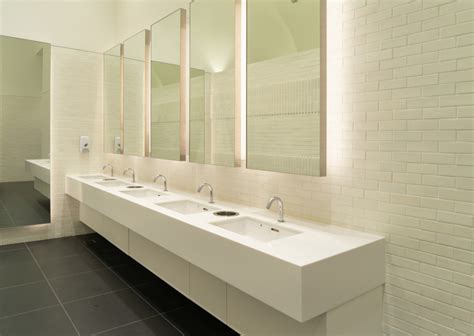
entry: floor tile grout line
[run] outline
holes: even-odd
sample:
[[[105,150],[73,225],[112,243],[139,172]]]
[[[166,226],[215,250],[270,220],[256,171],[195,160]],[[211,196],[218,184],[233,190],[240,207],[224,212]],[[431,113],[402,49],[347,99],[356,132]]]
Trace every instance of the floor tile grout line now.
[[[179,307],[181,308],[178,308],[174,310],[170,310],[169,312],[165,313],[164,313],[161,315],[164,320],[165,320],[176,329],[183,335],[185,335],[183,331],[182,331],[167,318],[166,314],[169,313],[176,311],[183,308],[184,307]]]
[[[31,285],[40,283],[45,281],[43,278],[42,280],[34,281],[20,284],[3,287],[0,287],[0,291],[5,290],[11,289],[19,287]]]
[[[157,313],[161,315],[166,321],[180,333],[183,335],[185,334],[176,326],[170,321],[166,318],[165,319],[164,314],[160,313],[151,303],[133,288],[129,283],[124,280],[123,281],[128,287],[130,289],[153,310]],[[106,264],[99,258],[93,254],[91,250],[87,248],[87,245],[86,248],[89,252],[89,253],[95,257],[115,275],[119,278],[122,279],[115,271],[114,269]]]
[[[145,321],[160,316],[160,314],[158,314],[142,319],[126,323],[125,324],[114,327],[100,331],[91,335],[95,336],[98,335],[114,330],[127,326],[137,323]]]
[[[50,280],[56,280],[65,279],[71,277],[79,276],[80,275],[84,275],[88,273],[93,273],[99,271],[109,269],[106,267],[102,267],[100,268],[95,268],[88,271],[79,272],[70,274],[52,277],[48,278]]]
[[[132,287],[128,284],[130,289],[140,298],[147,304],[155,311],[159,314],[173,327],[180,333],[183,335],[185,334],[175,325],[164,316],[164,313],[160,313],[150,302]],[[116,273],[112,270],[110,271],[114,272],[114,274]],[[118,276],[117,273],[116,275]]]
[[[60,306],[58,302],[57,304],[52,305],[48,305],[43,307],[30,310],[19,313],[14,314],[1,317],[0,316],[0,321],[3,320],[4,320],[27,314],[34,312],[49,309],[47,308],[58,307]]]
[[[82,298],[71,300],[66,301],[62,301],[63,304],[67,305],[69,304],[91,299],[106,295],[107,295],[120,292],[122,291],[129,290],[128,286],[123,288],[119,289],[105,292],[100,294],[89,296],[84,297]]]
[[[16,223],[10,213],[8,209],[2,201],[0,200],[1,203],[4,204],[4,208],[7,215],[10,219],[13,225],[13,227],[17,226]]]
[[[0,248],[6,246],[13,245],[25,245],[22,247],[2,250],[0,249],[0,254],[3,253],[15,251],[17,251],[21,250],[26,249],[26,244],[24,243],[12,243],[14,244],[10,244],[0,245]]]
[[[78,336],[80,336],[80,333],[69,314],[62,303],[53,287],[50,282],[46,276],[39,263],[33,254],[31,250],[27,244],[26,246],[27,250],[28,250],[39,269],[45,279],[47,283],[57,300],[60,306],[63,310],[66,316],[70,322],[75,331]]]

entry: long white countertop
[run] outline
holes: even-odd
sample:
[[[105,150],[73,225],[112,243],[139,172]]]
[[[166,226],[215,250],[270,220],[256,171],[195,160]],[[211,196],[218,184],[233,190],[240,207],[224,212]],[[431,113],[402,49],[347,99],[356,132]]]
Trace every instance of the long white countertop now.
[[[111,187],[98,184],[107,176],[96,174],[97,179],[84,176],[70,175],[66,177],[66,192],[71,196],[187,260],[296,319],[302,321],[309,319],[344,300],[374,288],[384,283],[384,237],[345,229],[337,226],[311,222],[288,217],[284,223],[278,223],[276,213],[256,208],[218,201],[209,205],[207,190],[201,194],[191,194],[184,192],[164,192],[155,184],[140,181],[134,184],[157,192],[163,195],[138,198],[123,192],[133,190],[123,186]],[[297,232],[297,234],[265,242],[233,232],[214,224],[245,216],[279,228]],[[283,300],[271,299],[271,292],[263,293],[263,286],[259,285],[255,287],[246,277],[238,276],[236,272],[225,264],[226,260],[234,264],[240,273],[246,271],[245,263],[248,263],[248,271],[256,272],[257,268],[273,267],[277,270],[274,276],[284,277],[284,280],[273,279],[282,289],[299,296],[294,305],[288,304],[286,308]],[[193,214],[182,214],[159,205],[178,200],[190,200],[219,210],[234,211],[240,213],[238,217],[227,218],[214,216],[215,210]],[[328,290],[331,286],[334,290],[333,297],[329,293],[313,295],[307,291]],[[320,307],[313,309],[316,300],[323,299],[329,302],[319,302]],[[348,281],[352,281],[349,291],[341,287]],[[129,180],[113,177],[118,181],[126,182],[131,184]],[[222,253],[227,259],[212,255]],[[203,255],[195,256],[201,250]],[[358,271],[368,273],[357,275]],[[335,272],[330,278],[328,272]],[[245,259],[254,256],[254,260]],[[331,277],[335,277],[331,285]],[[189,249],[189,244],[195,248]]]
[[[27,170],[35,177],[43,181],[48,184],[50,184],[50,170],[51,168],[49,159],[35,159],[33,160],[25,160],[25,165]]]

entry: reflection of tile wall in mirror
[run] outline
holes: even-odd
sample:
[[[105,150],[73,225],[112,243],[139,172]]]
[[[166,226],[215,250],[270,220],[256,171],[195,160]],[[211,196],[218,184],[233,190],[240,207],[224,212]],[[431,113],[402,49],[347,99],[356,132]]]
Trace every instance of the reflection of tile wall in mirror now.
[[[247,91],[247,168],[307,175],[320,175],[321,159],[321,141],[320,137],[321,123],[321,101],[320,97],[321,83],[321,69],[320,28],[318,23],[320,16],[320,0],[311,0],[294,2],[278,0],[272,1],[249,0],[248,4]]]
[[[182,44],[182,37],[185,27],[185,15],[184,10],[177,10],[153,25],[151,30],[152,38],[151,71],[151,157],[172,160],[184,160],[186,154],[181,143],[185,141],[182,123],[185,123],[185,108],[182,104],[181,80],[182,57],[185,53]]]
[[[200,0],[191,3],[190,64],[195,72],[191,71],[190,86],[190,161],[194,162],[226,166],[234,166],[236,153],[235,132],[236,113],[235,66],[235,0],[226,0],[217,2],[208,0]]]
[[[124,133],[123,146],[124,154],[136,156],[144,156],[145,152],[145,71],[146,31],[143,31],[124,41],[124,100],[123,104],[124,112],[123,120],[124,124]]]
[[[104,151],[107,153],[115,153],[120,154],[122,150],[121,145],[121,130],[122,132],[121,117],[122,100],[121,93],[121,45],[117,45],[104,53]]]
[[[29,40],[0,36],[0,184],[0,228],[8,226],[20,226],[45,223],[50,223],[49,195],[50,175],[49,163],[50,145],[50,63],[51,53],[49,44]],[[31,169],[27,161],[48,161],[44,172],[39,180],[35,169]]]

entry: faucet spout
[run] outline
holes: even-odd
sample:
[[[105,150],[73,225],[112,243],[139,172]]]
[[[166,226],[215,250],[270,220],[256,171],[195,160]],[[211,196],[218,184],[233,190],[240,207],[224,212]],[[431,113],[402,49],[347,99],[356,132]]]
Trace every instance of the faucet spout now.
[[[136,181],[135,171],[131,168],[129,168],[127,169],[123,172],[124,177],[125,176],[126,176],[128,172],[131,172],[132,174],[132,182],[135,183]]]
[[[284,217],[284,209],[283,200],[279,197],[273,196],[275,197],[271,197],[267,203],[266,208],[269,209],[270,209],[273,203],[273,202],[277,202],[279,206],[279,217],[278,221],[281,222],[285,222]]]
[[[204,183],[200,185],[197,191],[200,192],[205,187],[207,187],[209,190],[210,198],[209,203],[214,203],[213,193],[213,189],[211,185],[208,183]]]
[[[107,169],[105,168],[110,168],[110,172],[112,177],[114,176],[114,169],[112,165],[111,164],[107,164],[103,166],[102,169],[103,170]]]
[[[160,174],[158,175],[154,178],[153,182],[155,182],[159,179],[162,179],[163,181],[163,185],[164,189],[162,190],[167,191],[168,191],[167,186],[167,179],[164,175]]]

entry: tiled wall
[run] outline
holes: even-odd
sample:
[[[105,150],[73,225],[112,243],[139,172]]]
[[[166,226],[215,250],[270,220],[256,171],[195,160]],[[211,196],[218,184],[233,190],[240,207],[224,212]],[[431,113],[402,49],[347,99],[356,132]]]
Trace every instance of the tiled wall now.
[[[473,91],[474,83],[473,10],[474,2],[469,0],[391,0],[329,1],[328,73],[329,89],[328,130],[328,176],[322,178],[140,158],[106,155],[106,160],[121,168],[134,167],[140,179],[150,180],[160,172],[168,177],[170,188],[194,191],[200,183],[207,181],[213,185],[218,199],[234,201],[263,208],[269,196],[281,195],[289,214],[385,235],[387,239],[387,283],[385,289],[385,314],[384,329],[386,335],[442,335],[473,336],[474,260],[474,159],[473,152],[474,128]]]
[[[224,166],[233,166],[234,162],[235,140],[234,136],[235,118],[235,69],[231,68],[220,72],[203,72],[198,76],[191,79],[190,86],[190,161],[194,162],[218,164]]]
[[[171,160],[180,160],[180,87],[179,83],[180,70],[178,65],[170,65],[154,61],[151,66],[157,71],[155,82],[152,82],[151,95],[151,149],[153,157],[165,158]],[[173,79],[167,83],[161,83],[159,77],[161,68],[163,71],[163,76],[168,75]]]
[[[0,42],[2,46],[0,50],[0,61],[2,69],[0,88],[0,182],[28,181],[32,180],[32,176],[25,168],[25,160],[30,159],[48,158],[49,148],[49,46],[39,42],[21,40],[9,37],[0,36]]]
[[[247,97],[247,129],[248,135],[247,148],[247,156],[248,166],[257,169],[285,172],[308,175],[319,175],[320,161],[320,120],[319,116],[320,108],[320,49],[318,48],[274,58],[250,64],[247,69],[248,92]]]
[[[103,58],[101,54],[57,47],[53,47],[51,51],[52,58],[51,75],[51,183],[51,213],[52,223],[48,224],[6,229],[2,229],[0,233],[0,245],[22,241],[36,240],[84,233],[89,231],[85,226],[79,223],[78,216],[79,207],[77,202],[65,195],[65,175],[69,173],[83,173],[98,172],[103,161],[102,112],[102,68]],[[91,151],[86,154],[79,154],[79,135],[89,135],[91,140]]]
[[[2,103],[0,109],[0,182],[28,181],[32,179],[31,174],[25,170],[25,159],[42,159],[42,129],[37,125],[41,125],[41,115],[42,97],[25,97],[9,95],[4,95],[1,99]]]
[[[103,109],[104,119],[104,151],[114,153],[120,153],[121,148],[115,148],[115,137],[121,137],[121,61],[120,57],[112,54],[106,54],[104,57],[104,105]]]
[[[134,155],[144,155],[145,141],[144,143],[145,136],[144,127],[145,123],[144,116],[144,71],[144,61],[128,58],[124,58],[124,65],[124,133],[123,146],[125,154]]]

